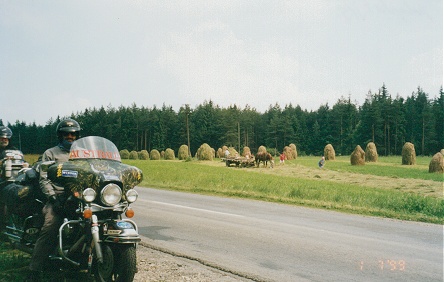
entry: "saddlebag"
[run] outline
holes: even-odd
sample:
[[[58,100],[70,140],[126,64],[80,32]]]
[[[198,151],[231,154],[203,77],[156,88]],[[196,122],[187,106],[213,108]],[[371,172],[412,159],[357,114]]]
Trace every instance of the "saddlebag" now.
[[[13,213],[23,216],[32,214],[35,210],[35,206],[34,202],[36,201],[35,195],[35,191],[37,187],[30,185],[23,185],[15,183],[11,183],[4,187],[1,194],[2,200],[8,207],[8,210]]]

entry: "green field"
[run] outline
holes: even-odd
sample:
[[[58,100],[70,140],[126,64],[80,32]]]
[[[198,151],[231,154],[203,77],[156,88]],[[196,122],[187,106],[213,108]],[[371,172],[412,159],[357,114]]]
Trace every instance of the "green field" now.
[[[338,157],[333,161],[327,162],[328,169],[338,171],[338,172],[345,171],[355,173],[374,175],[395,178],[406,178],[430,180],[437,181],[442,183],[444,179],[443,174],[435,173],[429,173],[428,168],[431,157],[417,157],[415,165],[401,165],[401,156],[393,156],[389,157],[379,157],[378,162],[369,162],[362,166],[354,166],[350,165],[349,157]],[[296,162],[302,165],[310,167],[315,167],[316,165],[315,160],[311,157],[299,157]]]
[[[144,179],[140,186],[224,196],[245,198],[340,211],[350,213],[443,224],[444,223],[443,174],[428,173],[428,165],[430,158],[418,156],[416,165],[410,166],[401,165],[401,157],[381,157],[377,163],[368,163],[363,166],[351,166],[348,157],[340,157],[333,161],[327,161],[324,169],[319,169],[317,165],[318,157],[300,157],[296,160],[288,161],[283,165],[276,161],[274,168],[245,168],[227,167],[218,159],[211,161],[165,161],[125,160],[124,162],[141,168],[144,172]]]

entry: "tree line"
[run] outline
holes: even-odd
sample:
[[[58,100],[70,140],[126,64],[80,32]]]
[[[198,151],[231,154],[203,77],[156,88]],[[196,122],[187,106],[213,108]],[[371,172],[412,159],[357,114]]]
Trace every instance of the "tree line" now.
[[[442,86],[437,97],[432,99],[419,87],[407,99],[399,96],[392,98],[384,84],[376,93],[368,93],[363,105],[357,105],[348,98],[341,97],[331,108],[328,104],[321,105],[317,111],[305,111],[298,105],[289,104],[282,108],[279,104],[271,105],[263,114],[248,105],[243,108],[233,105],[226,108],[219,107],[209,100],[193,108],[186,104],[176,112],[169,106],[139,107],[135,104],[127,107],[88,108],[81,112],[72,113],[70,117],[78,121],[82,128],[81,136],[97,135],[110,139],[120,150],[139,151],[156,149],[160,151],[170,148],[177,152],[182,144],[188,145],[192,154],[205,142],[216,150],[224,145],[236,148],[240,153],[245,145],[250,147],[253,153],[262,145],[275,152],[280,152],[291,143],[296,144],[299,155],[322,155],[325,144],[332,144],[337,155],[349,155],[358,144],[364,148],[368,142],[375,142],[379,155],[400,155],[404,142],[414,143],[417,155],[432,155],[444,148],[444,95]],[[15,124],[7,124],[13,132],[12,143],[26,154],[41,154],[44,150],[57,144],[56,126],[64,117],[51,118],[45,125],[28,124],[17,120]]]

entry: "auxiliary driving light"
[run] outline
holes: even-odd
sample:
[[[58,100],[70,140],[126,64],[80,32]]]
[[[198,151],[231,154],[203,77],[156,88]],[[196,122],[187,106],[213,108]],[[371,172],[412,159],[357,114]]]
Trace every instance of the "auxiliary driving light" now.
[[[127,201],[130,203],[132,203],[136,201],[138,197],[138,192],[133,189],[131,189],[127,191],[125,196]]]
[[[83,192],[83,199],[87,202],[89,202],[87,203],[93,202],[96,197],[96,193],[94,189],[90,188],[86,188]]]

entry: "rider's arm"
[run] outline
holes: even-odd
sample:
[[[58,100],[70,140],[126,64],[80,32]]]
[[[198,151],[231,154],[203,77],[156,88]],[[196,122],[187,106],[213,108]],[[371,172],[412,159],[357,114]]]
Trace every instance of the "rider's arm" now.
[[[39,173],[40,177],[39,181],[40,187],[42,191],[48,199],[52,196],[55,196],[55,192],[51,182],[47,177],[47,173],[46,169],[42,169],[45,167],[41,165],[40,167],[39,165]],[[53,155],[50,149],[47,149],[42,156],[42,162],[47,161],[53,160]]]
[[[47,172],[42,169],[41,165],[39,170],[40,174],[40,186],[42,191],[48,199],[55,196],[63,191],[63,187],[61,187],[55,184],[49,179],[47,177]],[[54,147],[45,151],[42,156],[42,162],[48,161],[52,161],[63,162],[67,161],[69,156],[67,152],[63,151],[58,147]]]

